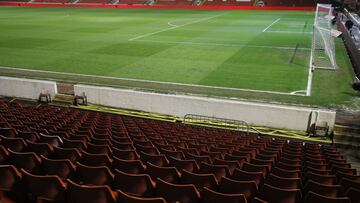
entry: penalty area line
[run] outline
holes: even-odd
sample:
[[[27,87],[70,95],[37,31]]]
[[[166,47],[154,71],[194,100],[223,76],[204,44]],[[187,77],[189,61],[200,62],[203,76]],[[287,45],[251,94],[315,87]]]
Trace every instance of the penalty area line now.
[[[280,18],[279,18],[274,21],[268,26],[264,29],[263,28],[262,32],[266,32],[270,27],[282,19]]]
[[[163,32],[171,30],[185,26],[201,22],[205,21],[218,17],[225,15],[227,13],[222,13],[217,15],[204,18],[203,18],[180,25],[175,25],[170,23],[172,22],[168,22],[168,25],[172,26],[161,30],[160,30],[153,32],[148,33],[134,37],[128,40],[128,41],[132,41],[135,40],[149,36]]]

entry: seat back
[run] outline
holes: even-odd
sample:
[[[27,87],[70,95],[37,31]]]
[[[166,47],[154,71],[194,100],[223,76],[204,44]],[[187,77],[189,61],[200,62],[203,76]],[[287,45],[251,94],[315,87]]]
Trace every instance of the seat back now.
[[[68,202],[80,202],[97,203],[101,202],[112,203],[116,203],[117,201],[117,194],[110,189],[109,186],[96,186],[80,185],[75,183],[68,179],[67,182],[68,182],[67,199]]]
[[[164,198],[167,202],[171,202],[192,203],[198,203],[200,198],[200,195],[195,186],[191,184],[180,184],[182,185],[169,183],[158,178],[157,181],[157,195]]]
[[[77,179],[80,183],[88,185],[112,185],[112,184],[114,177],[110,170],[107,166],[87,166],[78,162],[75,164],[77,165],[76,176]]]
[[[26,191],[30,193],[36,197],[41,199],[44,200],[56,202],[64,202],[66,197],[65,196],[66,186],[64,182],[57,176],[51,175],[40,176],[31,174],[23,169],[21,169],[21,171],[23,175],[23,183],[25,187]]]
[[[331,203],[350,203],[350,199],[347,197],[339,197],[337,198],[329,197],[317,194],[317,193],[310,191],[305,198],[305,199],[304,203],[318,203],[322,202]]]
[[[181,183],[186,184],[192,184],[196,186],[199,191],[200,191],[205,187],[207,187],[211,189],[214,189],[218,186],[216,178],[213,174],[198,174],[190,172],[184,170],[180,173],[182,173],[181,178]]]
[[[201,202],[208,203],[217,203],[221,202],[232,203],[247,203],[247,201],[244,195],[242,194],[228,194],[217,192],[205,187],[201,193]]]
[[[118,194],[118,201],[122,203],[166,203],[165,199],[160,197],[152,198],[145,198],[133,196],[126,193],[120,190],[117,190]]]
[[[114,169],[119,169],[117,170],[132,174],[140,174],[145,173],[145,167],[146,167],[142,162],[141,160],[126,160],[120,159],[116,157],[113,157],[113,161],[112,165]]]
[[[264,184],[262,193],[261,194],[262,199],[263,199],[269,202],[284,203],[297,203],[301,202],[301,193],[299,189],[282,189],[266,184]]]
[[[255,181],[241,181],[233,180],[229,178],[225,177],[223,177],[220,182],[219,185],[219,192],[229,194],[243,194],[249,203],[252,199],[258,192],[258,187]]]
[[[152,180],[150,176],[146,174],[129,174],[115,169],[114,174],[115,172],[114,188],[119,189],[126,193],[134,196],[143,197],[149,197],[153,195],[154,193],[155,188],[155,184]]]
[[[60,177],[58,178],[64,179],[64,180],[73,176],[75,172],[75,165],[68,159],[57,159],[59,160],[51,159],[47,158],[41,155],[42,161],[42,166],[44,174],[51,175],[56,175]]]
[[[152,179],[156,180],[156,178],[160,178],[165,181],[168,182],[172,183],[176,183],[178,182],[180,178],[180,174],[178,170],[174,167],[163,167],[157,166],[149,162],[147,162],[147,171],[152,178]]]

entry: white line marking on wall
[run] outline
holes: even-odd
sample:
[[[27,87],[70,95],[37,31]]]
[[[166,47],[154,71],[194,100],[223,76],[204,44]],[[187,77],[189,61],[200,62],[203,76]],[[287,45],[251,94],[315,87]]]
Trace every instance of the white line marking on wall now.
[[[270,27],[282,19],[280,18],[279,18],[273,22],[268,26],[264,29],[263,28],[262,32],[266,32]]]
[[[166,28],[164,29],[153,32],[148,33],[134,37],[128,40],[131,41],[136,40],[142,38],[156,34],[167,31],[171,30],[185,26],[201,22],[205,21],[218,17],[225,15],[227,13],[224,13],[217,15],[204,18],[203,18],[180,25],[175,25],[171,27]]]

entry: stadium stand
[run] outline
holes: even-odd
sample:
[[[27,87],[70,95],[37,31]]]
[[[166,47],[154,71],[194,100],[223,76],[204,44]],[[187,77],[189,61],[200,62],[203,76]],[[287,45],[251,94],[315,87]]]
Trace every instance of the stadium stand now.
[[[78,1],[77,2],[77,3],[81,3],[94,4],[108,4],[112,2],[108,0],[80,0]]]
[[[155,120],[88,111],[65,107],[21,105],[17,102],[0,101],[0,201],[30,202],[40,200],[59,202],[190,202],[295,202],[358,202],[360,183],[360,177],[335,146],[272,137],[268,137],[234,131],[201,127]],[[232,156],[231,160],[225,160],[228,156]]]
[[[34,0],[30,2],[33,3],[61,3],[63,4],[68,3],[72,3],[75,1],[73,0]]]
[[[192,5],[193,3],[193,1],[191,0],[157,0],[156,3],[156,5]]]
[[[119,0],[117,4],[121,4],[134,5],[142,5],[146,4],[146,0]]]
[[[205,0],[203,4],[204,5],[214,5],[231,6],[251,6],[253,2],[249,1],[245,1],[229,0]]]

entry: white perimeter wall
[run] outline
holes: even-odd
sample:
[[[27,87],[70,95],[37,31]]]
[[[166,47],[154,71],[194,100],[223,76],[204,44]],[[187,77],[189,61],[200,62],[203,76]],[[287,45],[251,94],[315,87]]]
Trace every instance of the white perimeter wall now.
[[[38,99],[41,92],[42,93],[50,93],[52,98],[54,98],[55,94],[57,94],[57,87],[56,82],[47,81],[39,80],[28,79],[9,77],[0,76],[0,95],[4,96],[13,97],[18,97],[32,99]]]
[[[237,101],[203,97],[181,95],[163,94],[137,91],[133,90],[109,88],[110,87],[102,87],[82,85],[75,85],[75,94],[78,95],[86,94],[89,103],[107,106],[137,110],[149,112],[183,117],[187,114],[194,114],[206,116],[213,116],[219,118],[225,118],[245,121],[252,125],[265,126],[275,128],[307,131],[309,119],[312,112],[318,112],[317,121],[327,121],[330,126],[330,130],[332,130],[335,122],[335,117],[336,113],[332,111],[305,108],[291,107],[279,105],[275,105]],[[315,121],[314,115],[311,122]]]

